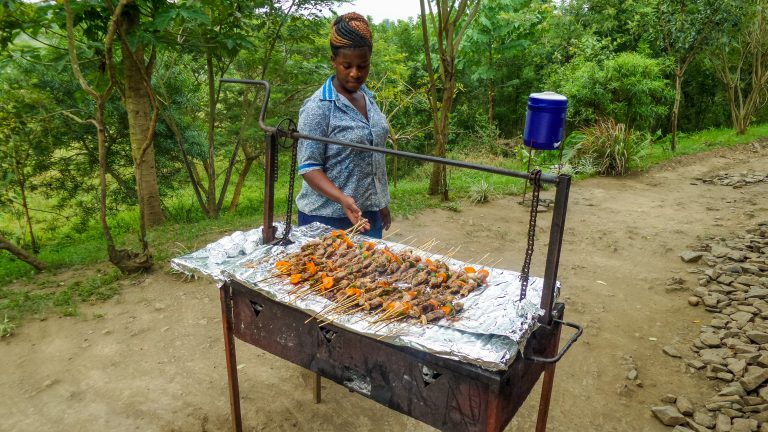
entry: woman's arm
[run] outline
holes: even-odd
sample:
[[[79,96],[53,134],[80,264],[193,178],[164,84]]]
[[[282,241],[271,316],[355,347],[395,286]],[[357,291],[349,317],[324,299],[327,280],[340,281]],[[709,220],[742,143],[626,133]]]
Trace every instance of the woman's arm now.
[[[357,224],[362,217],[362,212],[357,206],[353,198],[347,195],[336,186],[327,176],[324,171],[317,169],[302,174],[304,181],[311,186],[314,190],[341,205],[347,217],[353,224]],[[366,222],[363,226],[360,231],[363,232],[370,230],[370,223]]]

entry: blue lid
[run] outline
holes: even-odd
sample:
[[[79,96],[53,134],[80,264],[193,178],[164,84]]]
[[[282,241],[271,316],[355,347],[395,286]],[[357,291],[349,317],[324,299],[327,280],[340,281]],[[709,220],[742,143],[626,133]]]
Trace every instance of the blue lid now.
[[[539,107],[549,107],[553,108],[568,107],[568,99],[564,96],[560,94],[549,91],[538,93],[533,93],[529,95],[528,104]]]

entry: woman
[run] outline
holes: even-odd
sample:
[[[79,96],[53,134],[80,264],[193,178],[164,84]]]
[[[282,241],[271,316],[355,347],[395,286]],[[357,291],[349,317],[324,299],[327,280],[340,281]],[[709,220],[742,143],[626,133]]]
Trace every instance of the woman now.
[[[381,238],[383,230],[389,229],[391,222],[385,158],[382,154],[308,140],[300,140],[298,150],[298,170],[303,179],[302,189],[296,199],[299,225],[318,222],[340,229],[346,229],[365,219],[363,230],[369,236]],[[384,148],[389,130],[386,118],[375,103],[373,95],[364,84],[368,76],[372,51],[372,37],[367,20],[358,13],[348,13],[337,18],[333,24],[330,37],[331,61],[335,74],[327,79],[323,86],[304,102],[299,114],[298,131],[305,134]]]

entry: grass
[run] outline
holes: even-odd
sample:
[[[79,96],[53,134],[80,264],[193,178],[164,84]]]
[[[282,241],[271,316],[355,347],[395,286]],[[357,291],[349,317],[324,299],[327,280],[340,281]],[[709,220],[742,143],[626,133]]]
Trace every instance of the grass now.
[[[108,273],[95,276],[86,276],[81,280],[74,280],[65,286],[44,282],[34,289],[22,288],[0,288],[0,312],[4,317],[4,322],[0,322],[0,333],[8,332],[6,336],[11,334],[17,322],[27,317],[36,316],[43,317],[50,313],[56,313],[66,316],[78,316],[80,303],[103,301],[111,298],[119,293],[119,286],[115,283],[123,276],[116,269]]]
[[[668,137],[653,145],[644,158],[642,166],[646,168],[677,156],[700,153],[720,148],[726,148],[741,144],[745,144],[768,137],[768,123],[752,125],[744,135],[736,135],[733,129],[727,128],[711,129],[678,135],[678,145],[674,154],[670,149],[670,138]]]
[[[117,271],[103,275],[87,276],[64,287],[46,281],[45,274],[37,276],[29,266],[7,253],[0,252],[0,329],[0,335],[11,335],[19,322],[26,317],[56,313],[72,316],[78,314],[78,304],[109,299],[118,293],[117,280],[122,277]],[[263,173],[257,170],[248,179],[242,193],[240,206],[232,214],[224,210],[218,219],[210,220],[203,215],[190,191],[180,191],[164,202],[169,216],[168,222],[160,229],[151,230],[149,240],[156,262],[163,262],[173,257],[193,251],[232,231],[250,229],[262,225]],[[407,177],[398,181],[397,187],[389,187],[392,198],[390,206],[396,218],[412,214],[427,208],[441,208],[460,212],[463,203],[482,202],[490,196],[520,194],[524,186],[523,180],[466,169],[448,168],[451,201],[443,202],[437,197],[427,195],[426,190],[432,167],[424,165],[412,170]],[[39,257],[52,271],[77,265],[89,265],[106,261],[106,249],[100,227],[96,223],[79,232],[71,228],[60,226],[62,218],[58,217],[40,231],[41,251]],[[668,138],[654,144],[641,163],[643,169],[677,156],[691,154],[751,142],[768,136],[768,124],[753,125],[746,135],[737,136],[731,129],[715,129],[680,135],[677,153],[670,152]],[[139,248],[136,230],[138,217],[136,209],[129,209],[109,218],[118,247]],[[448,155],[449,158],[515,170],[525,171],[525,156],[504,158],[497,155],[465,149]],[[288,177],[282,174],[276,184],[275,199],[276,220],[283,219],[279,215],[285,211]],[[556,162],[556,156],[539,152],[535,164],[546,168]],[[37,289],[8,288],[10,282],[23,279],[36,285]],[[288,166],[288,154],[281,154],[280,171],[285,172]],[[0,224],[10,231],[15,224],[6,217]],[[301,188],[298,181],[295,193]]]

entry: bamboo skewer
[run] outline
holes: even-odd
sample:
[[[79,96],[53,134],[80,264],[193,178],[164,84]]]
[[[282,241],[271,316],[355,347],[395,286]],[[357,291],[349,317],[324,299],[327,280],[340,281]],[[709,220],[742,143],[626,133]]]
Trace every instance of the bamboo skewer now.
[[[397,229],[393,231],[382,237],[382,240],[386,239],[392,236],[400,231],[400,229]]]

